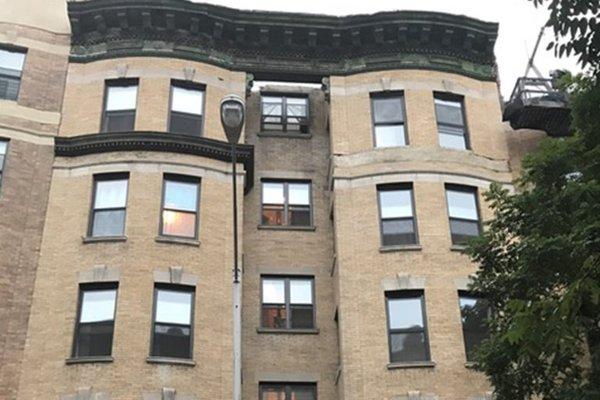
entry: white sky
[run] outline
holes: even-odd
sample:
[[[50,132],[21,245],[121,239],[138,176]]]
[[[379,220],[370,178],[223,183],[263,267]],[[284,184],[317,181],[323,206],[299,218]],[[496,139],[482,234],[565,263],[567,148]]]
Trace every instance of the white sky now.
[[[205,2],[235,8],[263,10],[314,13],[335,15],[368,14],[381,11],[410,10],[436,11],[469,16],[486,21],[496,22],[500,24],[498,37],[495,48],[495,53],[498,61],[502,94],[508,99],[517,77],[524,74],[529,55],[533,50],[540,28],[546,22],[548,13],[546,9],[536,9],[531,1],[523,0],[376,0],[363,1],[333,0],[328,1],[320,0],[287,1],[277,0],[211,0]],[[546,46],[552,39],[551,29],[547,29],[536,55],[535,64],[543,75],[547,75],[551,69],[565,68],[575,72],[580,70],[574,58],[568,59],[556,59],[551,51],[546,51]]]

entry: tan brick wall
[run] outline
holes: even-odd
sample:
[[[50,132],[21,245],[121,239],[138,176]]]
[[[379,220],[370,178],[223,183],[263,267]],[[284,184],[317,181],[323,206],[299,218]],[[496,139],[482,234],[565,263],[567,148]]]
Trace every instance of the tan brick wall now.
[[[462,281],[477,270],[465,255],[452,251],[444,183],[457,183],[478,187],[482,219],[491,217],[481,195],[493,180],[509,184],[513,178],[508,149],[509,130],[502,124],[496,83],[478,81],[455,75],[428,71],[387,71],[331,78],[331,138],[334,157],[334,205],[337,264],[334,286],[340,315],[340,351],[343,370],[340,382],[340,399],[389,399],[407,395],[410,390],[433,395],[445,400],[463,400],[483,395],[490,390],[485,377],[467,368],[463,340],[456,280]],[[390,282],[397,282],[398,274],[425,279],[424,290],[431,360],[436,363],[433,368],[388,369],[389,358],[385,291]],[[420,250],[388,252],[380,252],[380,237],[377,192],[378,183],[413,182]],[[369,92],[404,89],[409,147],[374,150]],[[443,149],[439,147],[432,91],[452,92],[464,95],[467,124],[472,150],[464,151]]]
[[[329,137],[326,127],[327,107],[321,90],[303,90],[310,93],[310,138],[302,139],[257,136],[260,130],[260,93],[254,91],[247,101],[249,118],[246,125],[247,142],[255,145],[255,187],[245,198],[244,255],[243,342],[243,371],[244,379],[243,398],[249,400],[258,398],[258,383],[280,376],[282,380],[307,379],[316,381],[319,400],[331,400],[337,398],[334,382],[338,359],[336,328],[334,318],[333,286],[330,271],[333,256],[332,225],[329,215],[329,193],[327,184]],[[292,275],[300,273],[314,274],[315,290],[316,325],[319,330],[319,334],[274,334],[256,333],[260,323],[260,275],[268,272],[273,274]],[[311,179],[315,231],[287,231],[259,230],[261,199],[261,178]],[[278,89],[296,93],[300,89],[291,87]]]
[[[139,78],[139,82],[135,126],[136,131],[148,130],[166,132],[168,120],[170,79],[185,80],[184,68],[194,69],[193,81],[206,85],[203,137],[226,140],[220,121],[219,107],[221,98],[230,92],[243,96],[245,85],[245,73],[233,72],[205,64],[177,59],[138,57],[99,61],[83,64],[70,64],[63,108],[63,118],[59,135],[71,136],[89,133],[99,133],[101,126],[105,80],[120,78],[119,70],[124,70],[126,78]]]
[[[204,162],[203,158],[164,153],[114,153],[66,160],[58,157],[54,171],[28,334],[25,357],[20,384],[19,399],[56,398],[76,392],[78,388],[91,386],[94,392],[108,393],[111,399],[141,399],[144,394],[157,393],[164,387],[174,387],[179,394],[192,394],[197,399],[230,398],[232,389],[231,285],[232,232],[229,164],[222,162]],[[154,270],[166,271],[170,266],[182,266],[185,273],[195,275],[198,279],[195,304],[194,367],[148,364],[154,278]],[[89,270],[99,264],[120,270],[113,348],[114,362],[109,364],[88,364],[66,365],[64,360],[70,356],[77,308],[78,273]],[[201,177],[199,247],[155,242],[158,229],[164,172],[185,173]],[[130,171],[126,224],[127,241],[118,243],[82,243],[82,236],[86,236],[94,174],[109,171]]]

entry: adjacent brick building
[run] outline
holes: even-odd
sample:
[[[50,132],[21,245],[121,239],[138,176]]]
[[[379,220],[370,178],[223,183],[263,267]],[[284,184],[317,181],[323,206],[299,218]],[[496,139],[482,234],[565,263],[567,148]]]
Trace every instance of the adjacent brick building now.
[[[468,292],[469,277],[477,269],[461,251],[467,238],[478,234],[490,213],[481,194],[494,181],[511,188],[525,150],[534,147],[543,132],[515,132],[502,123],[494,54],[497,25],[461,16],[424,12],[393,12],[347,17],[237,10],[181,0],[96,0],[64,3],[59,0],[44,3],[43,18],[29,17],[33,1],[21,1],[0,24],[0,149],[3,153],[0,204],[0,397],[10,399],[145,399],[232,399],[234,384],[232,290],[233,246],[231,152],[220,123],[220,100],[229,92],[246,98],[246,124],[238,151],[240,253],[243,267],[242,336],[242,398],[269,400],[399,399],[480,400],[491,398],[492,387],[468,363],[468,352],[484,335],[485,299]]]

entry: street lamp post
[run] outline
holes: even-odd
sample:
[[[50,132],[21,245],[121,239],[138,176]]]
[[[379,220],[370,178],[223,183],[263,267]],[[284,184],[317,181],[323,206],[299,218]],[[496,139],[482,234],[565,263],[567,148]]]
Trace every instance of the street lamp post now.
[[[233,251],[234,255],[233,278],[233,360],[234,364],[233,389],[233,400],[241,400],[241,292],[240,273],[238,265],[238,237],[237,192],[237,161],[236,146],[239,140],[245,117],[245,108],[243,99],[236,95],[227,95],[221,101],[220,109],[221,117],[221,122],[228,141],[231,145],[232,157],[232,175],[233,197]]]

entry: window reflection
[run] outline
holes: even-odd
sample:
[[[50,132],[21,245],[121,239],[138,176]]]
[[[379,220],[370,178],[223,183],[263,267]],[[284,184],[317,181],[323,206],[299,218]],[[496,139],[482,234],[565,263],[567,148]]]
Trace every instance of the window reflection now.
[[[199,179],[194,177],[166,175],[164,183],[163,210],[161,216],[161,235],[190,238],[196,238],[197,234],[197,230],[199,186]]]

